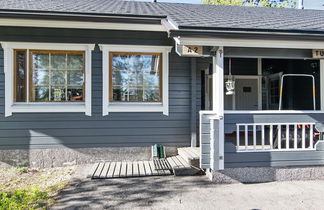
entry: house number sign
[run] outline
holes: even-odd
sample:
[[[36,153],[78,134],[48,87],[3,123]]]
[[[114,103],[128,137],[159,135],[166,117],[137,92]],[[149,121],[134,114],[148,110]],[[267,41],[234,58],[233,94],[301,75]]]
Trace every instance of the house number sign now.
[[[203,54],[203,47],[201,46],[185,46],[187,45],[183,46],[183,55],[196,56],[202,56]]]
[[[315,48],[312,52],[313,56],[313,58],[317,58],[324,59],[324,49],[322,50],[320,50],[316,49],[315,51]]]

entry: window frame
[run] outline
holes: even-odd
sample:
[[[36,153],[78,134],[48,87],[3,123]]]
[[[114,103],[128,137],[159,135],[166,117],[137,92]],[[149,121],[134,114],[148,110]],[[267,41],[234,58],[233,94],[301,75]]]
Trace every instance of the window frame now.
[[[125,45],[107,45],[103,44],[99,46],[102,52],[103,68],[103,116],[109,115],[109,112],[161,112],[165,115],[169,114],[168,92],[169,80],[169,54],[173,46],[159,46]],[[118,102],[110,101],[111,95],[111,91],[110,87],[112,82],[111,67],[112,60],[111,53],[148,54],[161,54],[161,60],[162,64],[161,67],[162,71],[160,72],[162,75],[160,78],[161,82],[160,86],[161,96],[161,102]]]
[[[69,112],[84,112],[86,115],[91,116],[91,65],[92,52],[95,46],[94,44],[73,44],[51,43],[37,43],[15,42],[0,42],[1,45],[4,51],[4,62],[5,84],[5,89],[6,93],[5,98],[5,116],[7,117],[12,115],[12,113],[46,113]],[[81,102],[15,102],[15,80],[16,62],[15,51],[17,50],[26,50],[26,65],[29,70],[30,68],[30,55],[29,51],[60,51],[64,52],[71,51],[80,51],[84,52],[84,60],[85,64],[84,69],[84,82],[85,100]],[[30,77],[26,75],[26,86],[29,89]],[[26,74],[30,73],[28,69]]]

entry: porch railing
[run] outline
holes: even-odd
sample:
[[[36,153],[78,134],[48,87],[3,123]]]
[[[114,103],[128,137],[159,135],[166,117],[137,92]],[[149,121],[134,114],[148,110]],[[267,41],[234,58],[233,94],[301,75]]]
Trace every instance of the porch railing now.
[[[236,124],[236,146],[238,152],[277,151],[287,151],[310,150],[314,150],[314,130],[315,122],[308,122],[306,123],[242,123]]]

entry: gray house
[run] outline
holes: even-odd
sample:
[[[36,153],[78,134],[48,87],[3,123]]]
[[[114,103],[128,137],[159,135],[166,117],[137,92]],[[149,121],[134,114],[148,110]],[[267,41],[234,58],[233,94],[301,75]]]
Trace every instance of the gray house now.
[[[221,6],[101,0],[61,0],[57,1],[41,0],[0,0],[0,156],[1,166],[24,165],[46,167],[93,162],[100,160],[129,160],[150,159],[152,144],[166,145],[168,155],[176,154],[179,147],[199,147],[200,167],[215,179],[236,178],[240,173],[242,181],[281,179],[281,175],[300,171],[313,177],[323,176],[324,146],[320,134],[320,123],[324,121],[324,34],[324,11],[287,9]]]

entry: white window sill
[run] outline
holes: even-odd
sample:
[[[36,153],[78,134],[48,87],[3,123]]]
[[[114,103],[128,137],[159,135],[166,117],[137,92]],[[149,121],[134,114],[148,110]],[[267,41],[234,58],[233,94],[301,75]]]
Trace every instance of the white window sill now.
[[[161,112],[165,113],[165,105],[164,107],[162,103],[109,103],[108,107],[107,107],[109,112]]]
[[[44,103],[40,102],[38,103],[16,103],[11,106],[11,112],[14,113],[43,113],[47,112],[49,113],[68,112],[86,112],[86,107],[85,103],[76,102],[66,103]]]

